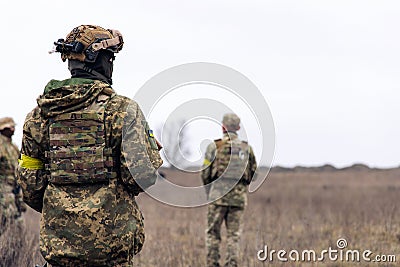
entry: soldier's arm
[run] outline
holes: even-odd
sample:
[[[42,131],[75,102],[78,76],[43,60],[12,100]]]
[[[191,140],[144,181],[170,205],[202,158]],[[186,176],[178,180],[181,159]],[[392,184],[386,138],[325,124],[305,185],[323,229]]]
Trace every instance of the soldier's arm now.
[[[208,184],[208,183],[212,182],[211,172],[212,168],[212,166],[215,156],[216,148],[215,143],[210,143],[212,144],[209,144],[206,150],[205,157],[203,164],[201,175],[202,180],[204,185]]]
[[[23,129],[23,136],[21,150],[21,157],[19,165],[16,172],[18,182],[22,189],[24,202],[37,211],[41,213],[43,202],[43,198],[48,182],[44,168],[44,152],[40,145],[40,140],[43,140],[43,129],[41,129],[41,123],[38,117],[38,111],[33,110],[26,118]]]
[[[132,102],[127,109],[127,115],[125,119],[126,130],[124,132],[121,150],[121,177],[123,181],[134,193],[136,195],[155,183],[157,176],[157,170],[162,164],[162,160],[159,153],[159,148],[152,132],[149,127],[147,122],[140,108],[136,103]]]
[[[256,159],[252,148],[253,147],[249,146],[250,151],[249,156],[249,165],[250,179],[253,179],[249,181],[253,181],[257,178],[255,174],[256,173],[257,165]]]

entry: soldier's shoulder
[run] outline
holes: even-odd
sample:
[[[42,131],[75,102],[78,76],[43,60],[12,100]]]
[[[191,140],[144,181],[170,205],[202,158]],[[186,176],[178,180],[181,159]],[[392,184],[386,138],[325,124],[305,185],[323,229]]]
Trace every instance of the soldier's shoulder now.
[[[246,149],[248,149],[252,154],[253,152],[253,150],[251,146],[248,142],[247,140],[242,140],[241,142],[241,146]]]
[[[32,111],[27,114],[23,125],[23,130],[24,136],[27,132],[32,137],[38,140],[41,140],[45,130],[48,120],[43,117],[41,113],[42,112],[40,108],[39,107],[35,107]]]
[[[133,100],[125,96],[117,94],[116,94],[111,97],[110,102],[117,103],[129,103],[134,102]]]
[[[41,123],[42,119],[41,110],[37,105],[32,111],[27,114],[25,119],[24,126],[25,128],[25,125],[40,123]]]
[[[212,144],[214,148],[218,148],[222,146],[224,142],[224,140],[220,138],[219,139],[215,139],[214,141],[215,142],[210,144]]]
[[[122,111],[126,111],[128,108],[131,109],[137,109],[137,107],[138,105],[136,101],[125,96],[117,94],[114,94],[116,95],[112,96],[107,106],[107,109],[114,110]]]
[[[33,119],[42,117],[41,116],[41,111],[40,107],[37,106],[31,110],[26,116],[26,118],[25,120]]]
[[[241,140],[241,142],[244,146],[248,146],[246,147],[252,148],[248,141],[246,140]]]
[[[17,151],[19,151],[19,149],[16,143],[13,142],[12,144],[13,148]]]

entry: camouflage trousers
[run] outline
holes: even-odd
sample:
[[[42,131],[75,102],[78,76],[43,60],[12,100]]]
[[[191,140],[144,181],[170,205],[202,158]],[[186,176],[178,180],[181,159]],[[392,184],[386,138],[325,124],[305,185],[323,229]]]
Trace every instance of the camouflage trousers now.
[[[225,222],[227,237],[227,245],[226,258],[224,266],[238,266],[239,250],[239,243],[241,232],[241,228],[243,217],[244,209],[240,207],[226,206],[221,206],[212,204],[208,206],[208,227],[206,233],[207,261],[207,266],[212,267],[218,267],[220,257],[219,248],[221,241],[221,228],[222,222]]]

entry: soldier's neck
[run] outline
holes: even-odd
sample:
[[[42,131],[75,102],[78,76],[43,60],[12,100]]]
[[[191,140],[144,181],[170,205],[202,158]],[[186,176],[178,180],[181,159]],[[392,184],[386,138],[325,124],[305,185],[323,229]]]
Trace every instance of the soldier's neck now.
[[[224,131],[223,134],[223,138],[226,139],[234,139],[238,138],[237,132],[233,131]]]

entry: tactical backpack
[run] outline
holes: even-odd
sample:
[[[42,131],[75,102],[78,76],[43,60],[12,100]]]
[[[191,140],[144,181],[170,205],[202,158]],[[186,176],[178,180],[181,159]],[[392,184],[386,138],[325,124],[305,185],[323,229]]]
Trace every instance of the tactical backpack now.
[[[220,177],[230,179],[239,179],[241,178],[250,179],[247,169],[249,158],[249,147],[247,143],[238,139],[231,140],[231,139],[219,139],[215,141],[216,146],[216,150],[215,161],[214,159],[211,175],[215,180]]]
[[[114,163],[112,155],[112,149],[107,147],[106,142],[106,137],[104,120],[105,108],[108,101],[95,101],[92,105],[82,110],[65,113],[56,116],[49,121],[49,132],[50,146],[49,151],[44,152],[48,163],[45,168],[51,173],[50,181],[54,184],[88,184],[108,182],[110,178],[116,177],[116,173],[113,169]]]

